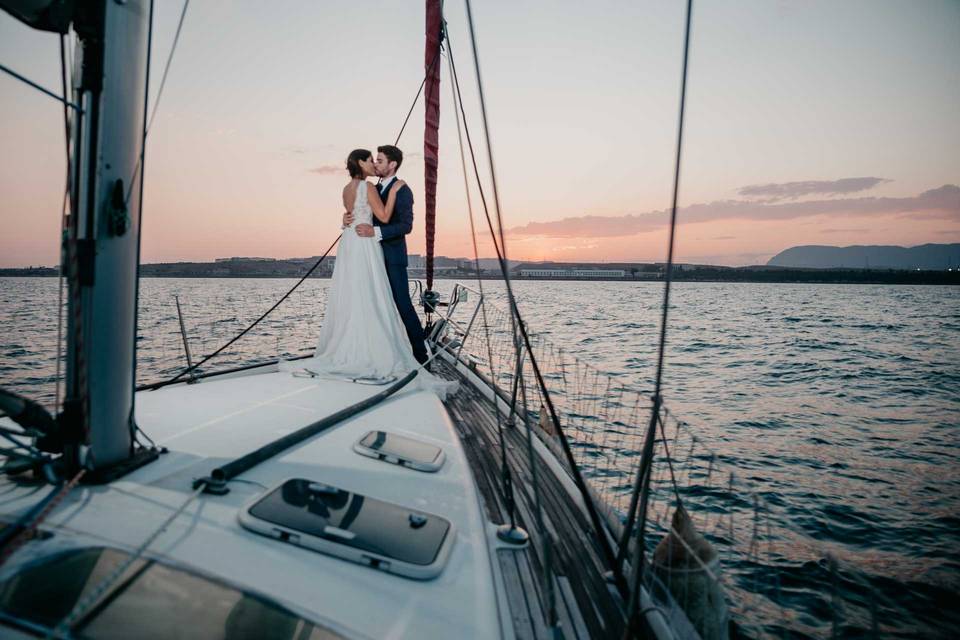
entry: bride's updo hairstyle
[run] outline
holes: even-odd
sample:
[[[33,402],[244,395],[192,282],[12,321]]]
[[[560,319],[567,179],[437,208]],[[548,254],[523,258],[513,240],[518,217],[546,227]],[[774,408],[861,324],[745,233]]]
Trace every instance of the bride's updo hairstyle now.
[[[360,179],[364,179],[365,177],[359,162],[372,158],[372,152],[365,149],[354,149],[349,155],[346,162],[346,168],[351,178]]]

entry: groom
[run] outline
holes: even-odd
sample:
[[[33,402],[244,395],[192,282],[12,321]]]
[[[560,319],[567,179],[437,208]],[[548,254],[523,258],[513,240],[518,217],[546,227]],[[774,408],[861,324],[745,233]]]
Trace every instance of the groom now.
[[[389,223],[382,223],[374,216],[373,225],[361,224],[354,229],[360,237],[376,237],[382,247],[388,279],[392,290],[393,298],[405,327],[416,360],[422,364],[428,359],[424,341],[424,332],[410,298],[407,270],[408,263],[405,236],[413,230],[413,195],[409,186],[405,185],[397,191],[395,206]],[[391,145],[378,146],[375,167],[381,182],[377,186],[382,202],[386,203],[390,188],[396,178],[396,173],[403,161],[403,155],[400,149]],[[350,225],[354,219],[348,211],[343,218],[344,225]]]

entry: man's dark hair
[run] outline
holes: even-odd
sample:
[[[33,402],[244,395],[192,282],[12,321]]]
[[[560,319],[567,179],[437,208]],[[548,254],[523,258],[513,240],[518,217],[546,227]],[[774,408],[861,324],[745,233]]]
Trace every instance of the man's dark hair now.
[[[369,150],[363,149],[354,149],[349,155],[346,162],[346,167],[351,177],[360,179],[364,178],[363,170],[360,166],[359,162],[371,158],[372,154]]]
[[[397,164],[397,171],[403,162],[403,154],[400,149],[392,145],[378,146],[377,151],[384,154],[389,162],[394,160]]]

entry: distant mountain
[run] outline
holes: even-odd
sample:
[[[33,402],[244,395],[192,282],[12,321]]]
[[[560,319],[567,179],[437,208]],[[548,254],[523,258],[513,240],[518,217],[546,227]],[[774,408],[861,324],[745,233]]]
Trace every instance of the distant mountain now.
[[[767,266],[804,268],[893,269],[909,269],[940,270],[950,268],[960,268],[960,244],[927,244],[911,247],[870,245],[840,247],[811,245],[793,247],[779,253],[768,261]]]

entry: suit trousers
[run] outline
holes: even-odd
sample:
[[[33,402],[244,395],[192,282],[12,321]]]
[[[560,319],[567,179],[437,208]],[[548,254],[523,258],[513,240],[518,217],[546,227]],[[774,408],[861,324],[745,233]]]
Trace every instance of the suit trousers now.
[[[424,340],[424,331],[410,298],[409,289],[409,283],[406,265],[387,263],[386,269],[394,300],[406,330],[414,356],[418,362],[422,363],[426,362],[428,358]]]

